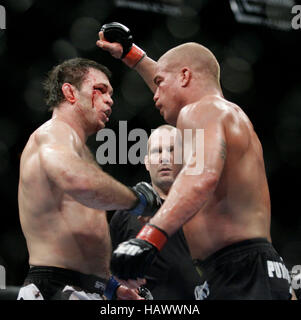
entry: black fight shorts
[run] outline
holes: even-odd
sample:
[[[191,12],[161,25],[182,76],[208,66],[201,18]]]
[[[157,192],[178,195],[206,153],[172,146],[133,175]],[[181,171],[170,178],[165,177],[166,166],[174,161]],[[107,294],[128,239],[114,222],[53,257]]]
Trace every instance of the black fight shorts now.
[[[202,261],[198,260],[194,260],[194,264],[200,276],[200,285],[196,286],[195,291],[195,300],[287,300],[291,299],[292,292],[290,275],[281,258],[270,242],[263,238],[256,238],[238,242],[221,249]]]
[[[30,268],[30,269],[22,287],[21,288],[18,295],[18,300],[104,300],[105,298],[103,295],[107,281],[94,275],[87,275],[79,272],[61,268],[44,266],[35,266]]]

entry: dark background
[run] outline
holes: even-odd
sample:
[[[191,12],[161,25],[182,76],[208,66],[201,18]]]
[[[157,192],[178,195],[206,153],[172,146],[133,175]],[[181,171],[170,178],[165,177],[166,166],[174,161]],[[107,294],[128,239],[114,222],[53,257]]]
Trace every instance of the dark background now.
[[[134,128],[143,128],[148,132],[165,122],[154,107],[151,93],[136,73],[95,46],[99,29],[102,24],[113,21],[121,22],[132,30],[135,42],[155,60],[173,46],[190,41],[199,42],[213,51],[221,65],[221,79],[225,97],[239,105],[249,116],[262,143],[272,202],[272,236],[274,245],[289,267],[301,263],[301,224],[299,199],[300,195],[299,186],[301,175],[301,64],[300,45],[301,29],[297,30],[261,25],[243,24],[236,21],[228,1],[214,0],[173,0],[180,5],[182,15],[176,15],[116,7],[116,1],[93,0],[89,1],[57,1],[12,0],[0,2],[6,9],[7,18],[5,30],[0,30],[0,106],[0,194],[2,207],[0,225],[0,263],[6,267],[8,285],[21,285],[28,267],[26,243],[19,224],[17,195],[20,155],[31,133],[51,116],[45,106],[43,99],[42,81],[52,67],[66,59],[78,56],[93,59],[108,66],[113,73],[114,100],[113,113],[107,126],[118,133],[118,120],[128,120],[128,131]],[[116,165],[103,165],[104,170],[127,185],[132,185],[139,181],[149,179],[143,165]],[[93,135],[88,142],[94,154],[100,144]],[[271,15],[273,9],[266,7],[266,11]],[[281,8],[276,9],[282,14],[285,10]]]

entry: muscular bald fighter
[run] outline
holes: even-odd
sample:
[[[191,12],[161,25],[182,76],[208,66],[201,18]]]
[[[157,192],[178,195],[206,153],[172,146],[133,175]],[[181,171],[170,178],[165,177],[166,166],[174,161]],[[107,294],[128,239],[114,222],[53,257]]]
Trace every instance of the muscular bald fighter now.
[[[48,105],[53,111],[52,118],[37,129],[30,137],[22,154],[20,166],[19,192],[18,196],[20,221],[26,240],[29,253],[30,270],[24,284],[19,293],[19,299],[101,299],[105,296],[109,299],[115,296],[120,299],[139,299],[137,293],[119,285],[110,272],[111,243],[105,210],[128,209],[133,213],[140,214],[150,209],[151,203],[147,201],[147,190],[131,190],[114,179],[100,169],[86,145],[87,137],[105,127],[111,113],[113,90],[109,81],[110,73],[106,67],[87,59],[75,58],[64,62],[53,69],[45,83]]]
[[[223,95],[220,84],[220,68],[215,56],[205,47],[196,43],[186,43],[169,50],[156,62],[151,59],[139,48],[131,44],[130,31],[120,24],[103,26],[97,45],[123,61],[139,73],[154,93],[154,99],[156,107],[167,122],[178,127],[183,134],[185,129],[192,131],[193,143],[183,146],[186,152],[182,169],[178,175],[164,203],[157,213],[135,238],[119,245],[113,254],[112,270],[120,279],[136,279],[144,276],[145,270],[165,244],[168,238],[182,226],[196,267],[200,275],[200,283],[195,293],[197,299],[291,299],[290,279],[286,268],[281,258],[271,244],[270,227],[271,218],[269,189],[267,181],[261,144],[248,117],[239,106],[226,100]],[[106,39],[106,31],[108,36],[116,34],[116,30],[124,36],[116,38],[119,43]],[[204,129],[204,145],[197,137],[197,129]],[[204,147],[203,165],[198,166],[197,154],[202,151]],[[195,171],[191,175],[192,168],[202,168]]]

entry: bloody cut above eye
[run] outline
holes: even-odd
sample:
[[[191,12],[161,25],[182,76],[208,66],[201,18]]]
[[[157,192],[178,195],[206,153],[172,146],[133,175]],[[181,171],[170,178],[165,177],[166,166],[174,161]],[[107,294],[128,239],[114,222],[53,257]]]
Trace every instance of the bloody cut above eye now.
[[[104,84],[102,85],[98,85],[93,87],[94,90],[97,90],[104,94],[105,92],[106,94],[109,89],[110,88],[106,85]],[[113,90],[110,91],[110,96],[114,95],[113,94]]]

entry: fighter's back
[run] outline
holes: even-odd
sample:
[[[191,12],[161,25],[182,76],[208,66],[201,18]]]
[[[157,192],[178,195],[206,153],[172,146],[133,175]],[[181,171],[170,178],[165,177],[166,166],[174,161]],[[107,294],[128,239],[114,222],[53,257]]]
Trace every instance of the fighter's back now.
[[[204,207],[184,226],[185,234],[188,239],[193,258],[203,259],[217,250],[234,242],[257,237],[270,239],[270,200],[261,144],[248,117],[239,107],[219,97],[214,96],[190,107],[199,121],[199,128],[204,128],[205,144],[211,144],[210,138],[206,140],[206,130],[210,126],[216,126],[216,132],[222,131],[220,142],[220,164],[222,168],[217,185],[214,192],[209,198]]]
[[[244,112],[238,106],[228,103],[229,107],[229,113],[225,118],[224,124],[226,137],[227,151],[226,159],[222,177],[219,185],[216,191],[216,195],[219,196],[219,192],[221,192],[220,196],[227,198],[228,212],[236,213],[232,218],[239,223],[240,219],[247,219],[244,215],[249,215],[251,220],[257,220],[253,215],[262,215],[267,218],[267,225],[265,225],[269,231],[270,213],[270,200],[268,186],[265,169],[262,146],[255,131],[252,124]]]
[[[55,187],[51,183],[47,176],[47,175],[41,164],[40,154],[41,142],[41,135],[48,124],[48,122],[36,130],[30,137],[24,149],[21,157],[20,166],[19,192],[18,196],[19,204],[19,209],[21,224],[26,224],[25,233],[29,227],[31,230],[31,224],[27,225],[27,220],[34,220],[37,216],[36,224],[41,220],[41,215],[53,210],[53,208],[57,202],[56,196],[60,196]],[[34,225],[34,229],[38,228]]]

